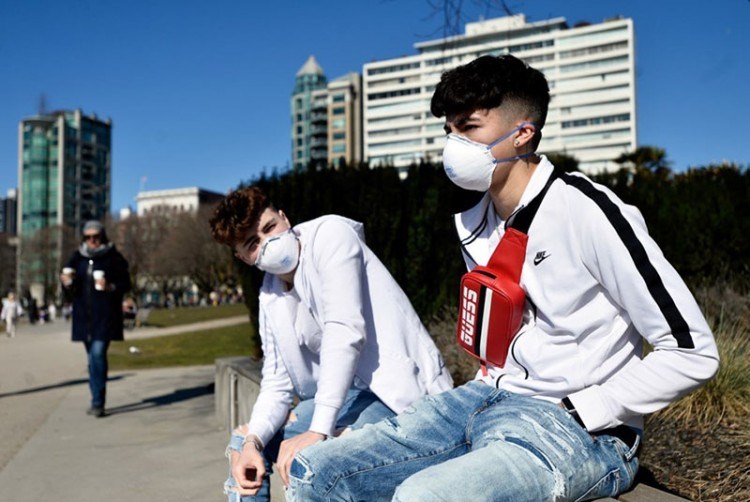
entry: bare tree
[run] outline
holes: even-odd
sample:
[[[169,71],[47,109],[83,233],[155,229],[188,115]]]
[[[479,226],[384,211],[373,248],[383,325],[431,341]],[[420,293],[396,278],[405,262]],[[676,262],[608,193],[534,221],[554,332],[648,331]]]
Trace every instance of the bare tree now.
[[[211,235],[208,221],[213,211],[212,207],[202,207],[196,214],[183,213],[175,216],[172,221],[169,237],[162,248],[164,260],[171,264],[173,272],[187,276],[198,288],[204,294],[208,294],[224,285],[233,286],[236,282],[234,263],[230,250],[215,241]]]
[[[20,238],[21,251],[20,256],[21,283],[27,287],[33,284],[40,286],[44,302],[59,297],[59,283],[58,276],[61,268],[76,245],[76,238],[74,230],[68,227],[56,225],[40,229],[30,236]]]
[[[233,259],[230,251],[214,241],[210,233],[208,220],[213,208],[200,208],[199,213],[156,212],[138,217],[132,216],[118,223],[116,231],[116,244],[130,264],[131,279],[136,297],[148,291],[158,290],[163,300],[171,294],[178,300],[194,284],[202,294],[206,295],[224,285],[234,286],[236,282]]]
[[[168,239],[171,223],[170,215],[160,211],[141,216],[132,216],[119,222],[116,227],[114,241],[122,254],[128,261],[133,295],[139,297],[145,293],[156,289],[163,295],[172,292],[176,282],[172,277],[173,273],[170,268],[170,263],[164,261],[162,248]]]
[[[0,233],[0,296],[4,296],[10,291],[15,288],[15,277],[16,263],[15,248],[11,243],[11,238],[9,234],[4,233]]]

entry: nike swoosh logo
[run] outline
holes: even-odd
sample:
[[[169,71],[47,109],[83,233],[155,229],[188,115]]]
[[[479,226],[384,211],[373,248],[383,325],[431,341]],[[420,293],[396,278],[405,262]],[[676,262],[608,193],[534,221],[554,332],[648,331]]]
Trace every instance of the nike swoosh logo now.
[[[538,253],[534,259],[533,262],[535,266],[539,265],[540,263],[550,256],[550,255],[545,252],[541,252],[543,253]]]

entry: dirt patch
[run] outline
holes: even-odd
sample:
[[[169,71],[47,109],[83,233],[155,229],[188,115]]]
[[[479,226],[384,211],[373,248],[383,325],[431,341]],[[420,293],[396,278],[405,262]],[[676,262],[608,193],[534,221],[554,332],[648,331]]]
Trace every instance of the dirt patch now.
[[[741,423],[725,423],[709,428],[699,427],[663,419],[656,415],[648,418],[646,425],[647,438],[640,456],[641,464],[644,469],[641,474],[642,482],[676,494],[694,501],[750,501],[750,420],[745,420]]]

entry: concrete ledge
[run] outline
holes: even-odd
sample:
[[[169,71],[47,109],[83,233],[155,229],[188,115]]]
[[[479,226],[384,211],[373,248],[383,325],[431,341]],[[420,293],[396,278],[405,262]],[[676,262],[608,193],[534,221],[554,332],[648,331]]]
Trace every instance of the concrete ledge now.
[[[683,502],[688,500],[638,482],[633,489],[617,497],[617,499],[609,498],[603,500],[613,501],[614,500],[626,502]]]
[[[215,380],[215,396],[216,418],[223,427],[230,431],[240,424],[247,423],[260,390],[261,372],[262,363],[247,357],[229,357],[215,360],[216,369]],[[633,489],[615,498],[601,499],[609,501],[638,502],[678,502],[687,500],[641,483],[637,483]],[[272,501],[282,501],[284,498],[279,477],[275,473],[272,478]]]
[[[228,431],[232,431],[240,424],[247,423],[260,390],[261,374],[262,363],[247,357],[230,357],[215,359],[215,405],[216,417],[220,424]]]

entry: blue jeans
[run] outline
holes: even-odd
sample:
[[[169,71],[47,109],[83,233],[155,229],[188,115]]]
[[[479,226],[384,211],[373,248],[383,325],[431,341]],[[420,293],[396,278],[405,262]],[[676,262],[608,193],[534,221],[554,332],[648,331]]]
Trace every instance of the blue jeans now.
[[[398,416],[351,433],[335,441],[319,443],[298,453],[291,467],[291,477],[287,501],[359,500],[436,501],[456,500],[477,501],[503,501],[586,500],[615,495],[627,490],[632,484],[638,465],[636,452],[641,436],[635,435],[631,445],[612,435],[590,435],[562,408],[553,403],[496,389],[481,382],[475,381],[435,396],[425,396]]]
[[[292,411],[295,416],[295,420],[287,422],[265,446],[263,453],[266,469],[266,474],[261,487],[257,495],[240,497],[232,490],[236,485],[231,475],[231,464],[229,478],[225,483],[224,489],[230,502],[270,501],[270,476],[272,472],[271,464],[276,461],[282,441],[291,438],[309,430],[314,410],[314,399],[300,401]],[[394,412],[384,405],[371,391],[353,388],[348,391],[343,405],[337,417],[336,428],[347,428],[356,429],[368,424],[377,422],[385,418],[394,416]],[[241,452],[243,437],[233,433],[228,448]]]
[[[104,408],[106,397],[106,385],[108,374],[108,369],[107,352],[110,342],[107,340],[91,340],[93,341],[84,342],[88,357],[89,384],[91,395],[91,408]]]

